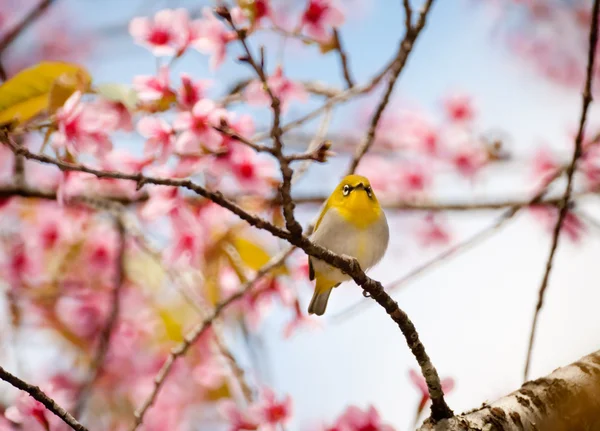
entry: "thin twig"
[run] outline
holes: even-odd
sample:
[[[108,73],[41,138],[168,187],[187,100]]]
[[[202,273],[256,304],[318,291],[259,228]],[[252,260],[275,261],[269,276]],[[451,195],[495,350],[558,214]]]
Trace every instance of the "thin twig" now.
[[[559,205],[559,211],[558,218],[553,233],[550,250],[543,278],[540,286],[530,334],[528,347],[524,371],[524,380],[528,379],[530,365],[538,318],[543,305],[544,298],[553,264],[554,256],[557,249],[561,230],[563,223],[568,211],[568,207],[573,187],[573,180],[577,162],[582,153],[582,146],[588,109],[592,101],[592,92],[593,75],[598,35],[598,14],[600,11],[600,0],[594,0],[590,27],[586,81],[583,88],[581,113],[577,135],[575,139],[575,145],[571,162],[566,171],[567,177],[567,183],[563,198]]]
[[[436,421],[444,418],[451,417],[453,413],[445,402],[438,373],[426,352],[424,347],[412,322],[404,311],[400,309],[397,303],[385,292],[381,283],[366,276],[356,259],[338,255],[310,241],[306,236],[294,234],[278,227],[264,219],[250,214],[233,202],[227,199],[219,192],[210,191],[189,180],[174,179],[145,176],[140,173],[132,174],[94,169],[80,164],[64,162],[45,155],[32,153],[25,148],[14,146],[9,140],[4,143],[11,148],[13,152],[23,155],[27,158],[54,165],[62,170],[87,172],[101,178],[109,178],[131,180],[136,182],[139,189],[145,184],[163,185],[188,189],[202,196],[227,209],[256,228],[265,230],[277,237],[286,240],[292,245],[299,247],[309,255],[325,262],[345,272],[374,300],[383,307],[398,326],[405,338],[410,349],[417,361],[428,386],[431,400],[432,420]]]
[[[307,151],[310,152],[314,152],[319,146],[323,141],[328,129],[331,118],[331,110],[326,110],[324,114],[320,125],[315,136],[309,145]],[[311,160],[306,160],[296,169],[292,178],[292,184],[296,183],[305,173],[311,164]],[[293,200],[297,203],[296,199]]]
[[[220,6],[216,9],[218,14],[228,21],[229,25],[236,33],[245,53],[244,60],[254,69],[271,101],[271,108],[273,112],[273,119],[270,134],[273,141],[272,154],[278,159],[282,178],[280,189],[283,213],[287,229],[292,235],[299,236],[302,234],[302,228],[294,216],[294,203],[291,197],[291,181],[293,173],[288,160],[283,153],[283,148],[281,122],[281,102],[269,86],[267,75],[265,71],[263,62],[264,54],[261,49],[261,59],[260,63],[255,60],[250,49],[246,38],[247,32],[238,28],[226,6]]]
[[[335,43],[335,47],[340,59],[343,75],[348,89],[352,88],[355,84],[352,78],[350,73],[347,55],[342,45],[341,40],[338,29],[334,27],[333,34]]]
[[[405,25],[406,31],[410,31],[408,30],[412,28],[412,9],[410,4],[410,0],[403,0],[403,5],[405,13]]]
[[[415,43],[421,31],[424,27],[426,23],[426,19],[434,0],[427,0],[420,14],[417,24],[413,27],[407,28],[404,36],[401,42],[394,62],[392,67],[390,76],[386,90],[373,115],[368,130],[364,139],[357,149],[348,169],[347,174],[353,174],[358,166],[363,156],[368,152],[374,141],[378,124],[386,107],[388,104],[395,85],[399,76],[403,69]]]
[[[258,281],[272,270],[283,263],[288,253],[282,253],[272,259],[270,263],[266,265],[257,272],[254,278],[246,283],[241,290],[216,306],[211,315],[207,317],[195,327],[185,336],[184,341],[172,350],[168,358],[154,380],[154,385],[150,394],[139,409],[135,413],[135,419],[134,424],[131,428],[131,431],[135,431],[143,422],[144,417],[149,408],[152,406],[160,390],[164,384],[177,358],[185,355],[188,350],[208,328],[210,328],[214,321],[220,316],[221,312],[231,304],[245,296]]]
[[[119,249],[116,262],[116,273],[114,285],[111,298],[111,309],[105,327],[101,334],[95,356],[91,364],[91,372],[87,381],[78,393],[77,403],[74,409],[74,417],[80,417],[91,393],[93,386],[101,373],[110,344],[110,340],[118,318],[120,310],[120,294],[125,282],[126,273],[125,275],[126,260],[125,251],[127,238],[124,224],[119,215],[115,219],[115,225],[118,233]]]
[[[38,387],[30,384],[13,375],[0,366],[0,378],[15,387],[27,393],[37,401],[41,403],[51,412],[58,417],[71,428],[76,431],[87,431],[89,430],[80,423],[69,413],[46,394]]]

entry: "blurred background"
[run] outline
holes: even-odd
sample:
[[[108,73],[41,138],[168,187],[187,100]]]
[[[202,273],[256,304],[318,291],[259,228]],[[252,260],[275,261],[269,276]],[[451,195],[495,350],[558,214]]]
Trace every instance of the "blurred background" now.
[[[412,319],[441,377],[454,381],[446,399],[455,412],[462,412],[513,391],[521,385],[533,313],[548,254],[557,210],[552,206],[526,206],[553,170],[569,162],[581,111],[591,1],[584,0],[462,0],[435,2],[399,80],[377,132],[376,143],[357,170],[371,179],[390,223],[391,243],[384,260],[368,274],[383,284]],[[279,292],[253,309],[250,324],[246,302],[223,319],[223,336],[253,387],[264,385],[294,400],[288,430],[313,430],[331,426],[348,406],[375,407],[384,422],[401,431],[412,427],[422,394],[408,372],[417,365],[395,323],[351,281],[333,292],[325,317],[307,317],[305,311],[312,293],[303,253],[294,253],[287,263],[290,274],[277,279]],[[61,377],[84,381],[111,299],[106,297],[92,304],[84,292],[97,287],[53,283],[52,300],[39,294],[53,273],[85,270],[68,283],[88,283],[91,274],[71,247],[78,235],[115,235],[109,218],[99,218],[100,227],[70,233],[36,266],[36,276],[14,286],[14,244],[36,248],[30,237],[41,234],[39,224],[64,217],[56,202],[9,196],[8,191],[0,196],[2,242],[0,284],[4,290],[1,365],[36,385]],[[202,264],[181,267],[167,257],[177,234],[165,217],[139,223],[141,234],[156,248],[152,259],[133,243],[127,289],[143,291],[143,300],[131,292],[121,302],[120,335],[126,322],[137,335],[113,336],[107,359],[135,363],[119,385],[118,369],[102,371],[82,420],[92,429],[123,429],[150,390],[152,378],[173,345],[199,320],[188,298],[205,297],[212,276],[219,292],[236,290],[241,282],[230,268],[210,272],[209,238],[203,236]],[[64,60],[84,65],[96,84],[132,84],[139,75],[156,75],[158,59],[131,37],[128,24],[135,17],[152,17],[161,9],[186,8],[192,17],[202,18],[202,9],[213,2],[165,0],[126,1],[56,0],[2,52],[0,57],[8,78],[42,60]],[[540,377],[597,349],[599,288],[600,212],[595,154],[589,150],[575,178],[574,205],[567,216],[540,318],[529,378]],[[325,163],[313,163],[293,188],[298,217],[305,227],[318,215],[319,205],[341,179],[356,146],[360,143],[385,86],[381,83],[371,92],[334,107],[328,121],[319,116],[284,135],[287,151],[304,151],[315,137],[331,140],[335,155]],[[339,31],[354,83],[367,83],[393,56],[405,31],[402,1],[340,1],[345,20]],[[267,70],[272,73],[278,65],[293,83],[318,83],[341,91],[346,85],[336,50],[321,53],[319,47],[277,30],[267,17],[247,39],[255,52],[264,44]],[[199,389],[213,371],[200,359],[190,365],[195,384],[176,374],[158,403],[204,406],[166,419],[168,407],[153,409],[146,429],[226,429],[212,403],[235,395],[235,389]],[[182,74],[213,81],[206,96],[218,101],[240,82],[256,78],[249,66],[235,60],[242,52],[235,41],[228,44],[225,59],[218,68],[211,68],[209,56],[192,50],[173,63],[169,72],[175,88]],[[39,3],[32,1],[3,0],[0,6],[0,41]],[[308,1],[271,1],[278,27],[293,29]],[[227,107],[229,111],[252,116],[257,133],[269,129],[271,116],[268,106],[242,102]],[[282,121],[284,125],[320,107],[326,98],[311,93],[304,101],[291,99]],[[143,158],[145,138],[134,131],[113,135],[113,147]],[[262,248],[237,249],[240,254],[275,253],[284,246],[263,233],[248,236]],[[33,162],[26,162],[29,185],[41,184],[59,170],[38,171]],[[598,108],[592,104],[585,138],[592,146],[598,129]],[[1,184],[10,184],[13,162],[8,151],[0,162]],[[13,389],[2,384],[0,393],[5,409],[20,404]],[[140,376],[132,377],[140,363],[127,356],[146,355],[145,348],[153,352]],[[563,195],[564,177],[550,184],[548,198]],[[216,210],[206,230],[220,229],[221,213]],[[270,196],[268,185],[253,190],[254,198]],[[524,207],[505,220],[500,217],[514,205]],[[30,136],[28,145],[38,149],[42,136]],[[150,304],[149,297],[170,311],[167,315]],[[48,261],[64,251],[63,266]],[[247,202],[272,215],[265,203]],[[44,429],[39,420],[22,429]],[[82,324],[94,327],[73,337]],[[233,193],[251,193],[233,183]],[[118,252],[113,237],[109,257]],[[137,217],[147,203],[131,212]]]

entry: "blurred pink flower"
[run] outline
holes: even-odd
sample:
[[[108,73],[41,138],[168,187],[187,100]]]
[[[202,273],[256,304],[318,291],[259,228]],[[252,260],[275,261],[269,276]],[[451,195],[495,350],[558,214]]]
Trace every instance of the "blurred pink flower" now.
[[[175,94],[170,87],[169,70],[168,66],[160,66],[157,76],[141,75],[135,76],[133,79],[133,86],[140,100],[145,101],[154,101],[171,96]]]
[[[141,207],[140,212],[141,217],[147,221],[151,221],[163,216],[171,213],[177,207],[184,204],[179,188],[157,185],[151,185],[148,188],[149,200]]]
[[[253,150],[244,146],[239,146],[231,157],[231,169],[239,185],[243,190],[259,192],[264,191],[268,184],[268,180],[273,178],[275,171],[275,167],[272,160],[268,159],[262,157]]]
[[[211,352],[208,349],[203,352],[206,357],[202,360],[200,364],[195,367],[192,372],[193,377],[202,387],[210,389],[217,389],[224,383],[227,372],[219,354]]]
[[[82,93],[78,91],[73,94],[57,112],[56,119],[58,129],[53,138],[53,146],[58,149],[65,148],[75,154],[87,152],[101,156],[109,152],[112,146],[108,133],[115,130],[119,120],[112,111],[98,104],[94,105],[81,102]]]
[[[178,54],[186,47],[189,28],[189,17],[186,9],[164,9],[156,13],[152,19],[145,17],[137,17],[132,19],[129,25],[129,32],[133,37],[136,43],[149,48],[153,54],[157,56],[172,55]]]
[[[421,245],[425,247],[435,245],[444,245],[450,242],[451,236],[446,227],[439,222],[439,218],[433,214],[429,214],[424,217],[425,218],[420,220],[420,223],[417,229],[417,237]]]
[[[213,101],[208,99],[203,99],[195,104],[191,112],[183,112],[178,115],[174,123],[174,128],[181,132],[175,144],[177,152],[185,153],[198,153],[202,147],[215,151],[218,150],[222,142],[222,136],[213,126],[219,125],[221,118],[226,116],[226,111],[217,107]]]
[[[401,195],[406,198],[411,198],[423,194],[429,187],[432,181],[429,173],[431,169],[426,169],[423,165],[417,162],[412,162],[410,163],[406,163],[401,167],[397,167],[398,171],[396,177],[398,182],[392,181],[397,184],[397,186]]]
[[[543,188],[547,186],[550,181],[557,172],[560,167],[556,158],[547,147],[541,147],[534,154],[532,170],[532,176],[534,180],[538,181],[540,185],[537,187]]]
[[[396,197],[398,190],[393,179],[398,177],[398,171],[397,164],[390,160],[383,157],[366,155],[363,159],[357,170],[358,174],[366,176],[370,181],[372,187],[376,195],[380,200],[383,196],[385,198]]]
[[[421,397],[419,403],[417,407],[416,416],[417,420],[430,398],[428,387],[424,377],[420,373],[413,369],[409,369],[409,375],[410,379],[414,386],[419,392]],[[446,395],[454,389],[455,383],[454,378],[448,377],[441,380],[441,384],[442,390]]]
[[[186,207],[176,207],[170,213],[173,231],[173,238],[166,252],[166,259],[171,264],[175,264],[182,263],[196,267],[200,264],[204,254],[204,232],[199,222]]]
[[[210,66],[211,70],[216,70],[222,63],[225,57],[227,44],[233,40],[235,40],[237,36],[234,31],[227,29],[224,23],[219,20],[213,13],[209,7],[204,7],[202,12],[204,17],[201,21],[201,29],[200,36],[191,45],[202,53],[212,55],[210,62]]]
[[[229,423],[228,431],[245,431],[258,430],[260,423],[260,418],[258,414],[250,409],[244,411],[240,410],[232,400],[229,399],[219,402],[218,408],[221,414]]]
[[[282,113],[286,112],[291,101],[295,99],[301,102],[308,100],[308,95],[301,84],[295,83],[283,75],[283,71],[281,66],[277,66],[273,74],[267,78],[269,88],[275,96],[279,99]],[[271,101],[268,94],[265,90],[261,81],[255,79],[247,87],[244,94],[248,103],[254,105],[270,105]]]
[[[205,97],[206,90],[212,82],[208,80],[201,80],[193,81],[189,75],[185,73],[181,73],[181,79],[182,83],[177,92],[177,98],[180,109],[189,110],[199,101]]]
[[[235,112],[229,112],[223,117],[227,123],[228,127],[242,137],[249,138],[250,140],[255,131],[254,119],[249,115],[243,114],[238,117]],[[236,149],[244,145],[237,140],[232,138],[227,135],[223,134],[222,137],[223,140],[222,145],[225,154],[220,154],[217,160],[229,159],[229,157],[234,153]]]
[[[306,34],[320,42],[327,42],[331,36],[331,29],[342,25],[344,21],[344,16],[341,9],[334,0],[310,0],[302,16],[301,25],[306,29]]]
[[[319,321],[310,317],[310,316],[303,314],[299,301],[296,298],[294,305],[294,316],[291,321],[288,322],[284,328],[283,334],[286,339],[291,337],[295,332],[304,327],[317,328],[322,328],[322,323]]]
[[[489,160],[488,155],[484,148],[471,145],[464,145],[451,155],[451,162],[460,174],[468,178],[471,178],[475,176],[479,170],[485,166]]]
[[[30,246],[20,239],[16,239],[13,243],[9,245],[3,255],[0,255],[0,268],[6,282],[8,282],[12,289],[19,289],[30,283],[34,283],[39,280],[44,276],[42,259],[38,249]]]
[[[97,271],[99,274],[106,275],[106,273],[112,274],[116,268],[116,260],[118,241],[117,235],[114,229],[105,225],[100,225],[89,232],[86,238],[85,249],[87,256],[87,269],[93,271]]]
[[[333,426],[325,429],[328,431],[394,431],[394,428],[390,425],[384,424],[377,411],[374,406],[369,406],[367,410],[363,411],[358,406],[349,406],[337,420]]]
[[[552,206],[542,205],[531,205],[529,209],[532,215],[540,221],[545,227],[548,232],[553,232],[556,224],[559,212],[558,208]],[[565,233],[570,240],[574,242],[578,242],[585,231],[586,227],[582,220],[577,215],[571,211],[568,211],[563,221],[561,233]]]
[[[113,114],[115,123],[114,130],[119,130],[120,129],[129,132],[133,130],[132,116],[127,107],[123,103],[115,101],[104,99],[101,98],[93,102],[92,101],[92,105],[96,105],[99,110],[108,112]]]
[[[443,104],[446,115],[450,121],[460,123],[469,122],[473,120],[475,116],[475,111],[472,99],[470,96],[463,94],[453,94],[448,96],[444,99]]]
[[[273,390],[266,387],[261,390],[260,400],[249,408],[253,409],[261,424],[260,431],[274,431],[290,421],[292,413],[292,398],[287,394],[282,400],[278,400]]]
[[[144,146],[144,153],[146,156],[157,157],[159,162],[164,163],[169,157],[174,149],[175,133],[173,129],[164,119],[156,117],[145,116],[138,122],[137,127],[138,133],[147,139]]]
[[[61,322],[72,332],[80,338],[91,340],[103,329],[108,313],[108,304],[106,296],[98,292],[94,292],[90,290],[83,290],[71,296],[61,296],[56,303],[56,314]]]

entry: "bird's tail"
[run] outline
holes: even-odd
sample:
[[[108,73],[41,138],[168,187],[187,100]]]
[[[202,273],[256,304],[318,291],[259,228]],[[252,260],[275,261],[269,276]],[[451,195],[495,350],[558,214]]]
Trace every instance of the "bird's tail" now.
[[[329,297],[333,288],[334,287],[330,285],[325,283],[318,276],[314,292],[310,303],[308,309],[309,314],[323,315],[326,309]]]

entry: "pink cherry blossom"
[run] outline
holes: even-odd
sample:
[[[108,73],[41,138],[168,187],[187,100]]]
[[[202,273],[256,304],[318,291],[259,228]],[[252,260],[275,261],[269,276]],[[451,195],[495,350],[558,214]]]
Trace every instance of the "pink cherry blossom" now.
[[[484,167],[489,160],[488,155],[484,148],[469,144],[460,147],[451,155],[451,162],[460,174],[468,178],[473,178],[482,167]]]
[[[184,204],[183,198],[181,195],[180,189],[174,187],[155,185],[152,185],[148,187],[149,200],[141,207],[140,212],[141,217],[147,221],[151,221],[163,216],[171,213],[177,207]]]
[[[249,408],[254,411],[261,424],[260,431],[274,431],[290,421],[292,413],[292,400],[289,395],[285,396],[282,400],[278,400],[275,393],[272,389],[266,387],[261,390],[260,400],[254,405]]]
[[[206,80],[202,80],[192,81],[191,77],[185,73],[181,73],[181,79],[182,83],[177,92],[177,99],[180,109],[189,110],[199,101],[205,97],[205,93],[212,81]]]
[[[423,194],[429,187],[432,181],[427,169],[424,166],[417,162],[411,162],[413,163],[403,165],[398,171],[397,175],[398,179],[397,186],[402,196],[409,198]]]
[[[41,257],[38,250],[20,239],[16,239],[0,257],[0,264],[1,272],[12,289],[19,289],[31,283],[35,283],[41,280],[44,274],[42,264]]]
[[[189,20],[187,10],[183,9],[167,9],[159,11],[155,14],[153,19],[145,17],[137,17],[131,20],[129,27],[129,31],[137,44],[148,47],[154,55],[159,56],[178,54],[185,49],[188,37],[187,30],[188,32]]]
[[[446,115],[450,121],[458,123],[471,122],[475,117],[475,112],[472,100],[470,96],[463,94],[453,94],[448,96],[444,99],[443,104]]]
[[[195,104],[191,112],[183,112],[179,114],[174,123],[175,129],[181,132],[175,144],[176,150],[181,153],[198,153],[203,147],[213,151],[218,150],[223,140],[221,133],[213,128],[219,124],[221,118],[226,116],[226,111],[217,107],[213,101],[208,99],[203,99]]]
[[[413,369],[409,369],[409,376],[411,381],[418,391],[421,397],[418,404],[416,414],[417,419],[427,403],[430,399],[428,387],[424,377],[420,373]],[[453,378],[448,377],[441,380],[442,391],[446,394],[450,393],[453,389],[455,385],[455,382]]]
[[[249,115],[243,114],[238,117],[236,113],[227,111],[225,118],[223,117],[226,122],[228,127],[242,137],[249,138],[250,140],[255,131],[254,119]],[[220,160],[229,159],[236,149],[244,145],[237,140],[223,134],[222,150],[226,153],[218,155]]]
[[[291,101],[295,99],[301,102],[307,101],[308,96],[304,88],[301,84],[295,83],[283,75],[283,70],[281,66],[277,66],[274,73],[267,78],[269,88],[275,96],[279,99],[282,113],[286,112]],[[271,101],[260,80],[253,80],[247,87],[244,94],[246,99],[249,104],[258,105],[270,105]]]
[[[166,253],[168,262],[172,264],[177,264],[181,263],[195,267],[199,265],[204,255],[204,233],[202,227],[189,211],[184,207],[182,208],[178,207],[171,210],[172,225],[174,230],[172,243]]]
[[[428,247],[434,245],[444,245],[449,243],[451,239],[451,236],[446,227],[440,223],[439,218],[432,214],[428,214],[424,219],[420,220],[417,230],[417,238],[422,246]]]
[[[247,7],[251,9],[252,19],[254,20],[253,25],[259,25],[264,18],[268,18],[273,20],[274,15],[271,4],[271,0],[255,0]]]
[[[394,428],[390,425],[384,424],[378,412],[374,406],[369,406],[365,411],[356,406],[349,406],[337,420],[333,426],[325,429],[328,431],[394,431]]]
[[[294,316],[291,321],[287,323],[284,329],[283,334],[286,339],[289,338],[297,331],[301,328],[322,328],[322,323],[319,321],[304,314],[301,308],[299,301],[296,299],[294,303]]]
[[[559,211],[557,207],[542,205],[531,205],[529,208],[530,213],[543,224],[547,232],[553,232],[557,221]],[[572,242],[576,242],[580,240],[586,229],[586,227],[582,220],[574,213],[572,211],[568,211],[563,221],[561,233],[565,233]]]
[[[217,389],[224,383],[227,373],[222,358],[216,353],[204,350],[204,354],[209,353],[192,371],[192,375],[197,382],[203,387],[211,389]]]
[[[145,101],[155,101],[172,96],[176,93],[170,88],[169,70],[168,66],[160,66],[157,76],[140,75],[133,78],[133,86],[140,100]]]
[[[108,313],[108,304],[106,296],[98,292],[85,290],[70,296],[61,296],[56,304],[56,313],[60,321],[73,333],[83,339],[93,337],[101,331],[105,324]]]
[[[164,163],[172,153],[174,146],[175,138],[173,129],[164,119],[155,117],[145,116],[137,123],[137,129],[138,133],[147,139],[144,148],[144,155],[157,157],[159,161]]]
[[[533,179],[539,182],[539,187],[541,188],[546,187],[551,180],[555,175],[560,166],[556,158],[545,146],[536,151],[533,159],[532,174]]]
[[[249,409],[245,411],[240,410],[235,404],[233,400],[228,399],[220,402],[218,407],[221,414],[229,423],[228,431],[245,431],[258,430],[260,425],[260,417],[258,413]]]
[[[267,187],[269,179],[273,178],[275,171],[275,166],[272,160],[264,157],[247,147],[243,146],[237,149],[231,157],[231,169],[238,183],[242,189],[249,191],[262,191]]]
[[[109,152],[113,146],[108,134],[115,129],[118,124],[118,119],[112,111],[103,108],[99,105],[92,105],[81,102],[82,93],[78,91],[73,94],[57,112],[56,117],[57,131],[53,139],[53,146],[58,149],[66,148],[73,153],[87,152],[99,155],[103,155]]]
[[[218,19],[208,7],[204,7],[202,12],[204,18],[200,21],[202,30],[199,37],[191,44],[199,51],[211,56],[210,65],[211,70],[216,70],[222,63],[225,57],[227,44],[237,37],[234,31],[228,30],[223,22]]]
[[[327,42],[331,36],[331,29],[342,25],[344,21],[344,16],[342,11],[334,0],[310,0],[302,16],[301,23],[306,32],[306,34],[320,42]]]

